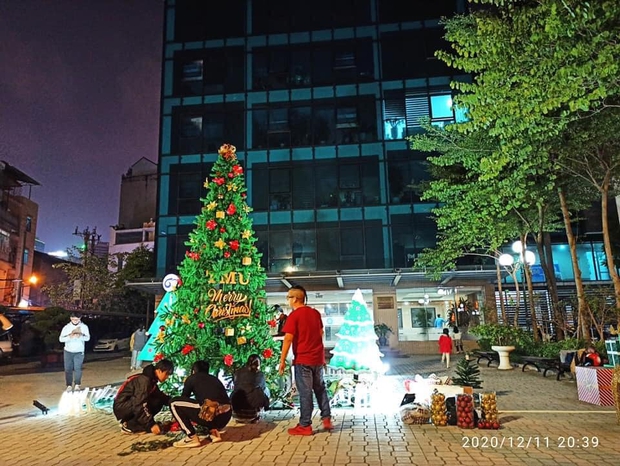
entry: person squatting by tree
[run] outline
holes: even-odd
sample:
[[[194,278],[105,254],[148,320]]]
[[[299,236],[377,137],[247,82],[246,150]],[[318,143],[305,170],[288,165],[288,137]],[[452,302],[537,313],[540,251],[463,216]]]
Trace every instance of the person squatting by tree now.
[[[201,446],[201,441],[195,430],[194,423],[208,429],[211,442],[218,442],[222,440],[219,430],[223,429],[231,419],[232,415],[229,397],[223,384],[217,377],[209,374],[210,367],[208,361],[197,361],[193,364],[191,375],[186,379],[181,396],[172,399],[170,405],[171,412],[186,436],[185,438],[174,443],[174,447],[188,448]],[[207,417],[205,411],[211,411]]]
[[[268,410],[270,393],[266,385],[265,377],[260,368],[261,361],[260,356],[256,354],[252,354],[248,358],[246,365],[235,372],[233,380],[234,388],[231,399],[233,410],[233,414],[236,420],[242,422],[254,422],[259,421],[262,409]]]
[[[162,427],[154,419],[155,415],[160,412],[163,407],[170,404],[170,397],[159,390],[158,383],[164,382],[174,370],[174,366],[171,361],[165,359],[158,361],[155,365],[151,364],[145,367],[142,373],[130,376],[120,387],[113,404],[113,411],[115,416],[121,423],[121,431],[126,434],[145,432],[150,432],[154,434],[162,434]]]

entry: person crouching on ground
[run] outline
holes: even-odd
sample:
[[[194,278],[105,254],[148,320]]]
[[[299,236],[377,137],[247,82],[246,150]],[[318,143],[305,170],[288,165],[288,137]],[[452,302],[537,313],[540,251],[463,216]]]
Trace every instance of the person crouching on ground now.
[[[209,430],[211,441],[218,442],[222,440],[219,431],[227,425],[232,416],[230,400],[223,384],[218,378],[209,374],[210,367],[208,361],[197,361],[193,364],[191,375],[186,379],[181,396],[172,399],[170,405],[172,414],[187,437],[174,443],[174,447],[188,448],[201,446],[201,441],[196,432],[193,423],[203,426]],[[213,408],[208,420],[200,413],[203,406]],[[196,398],[191,398],[192,394]]]
[[[154,416],[166,405],[170,405],[170,397],[159,390],[157,384],[165,381],[174,370],[174,366],[171,361],[164,359],[155,364],[146,366],[141,374],[132,375],[120,387],[113,404],[113,411],[116,417],[121,423],[121,431],[126,434],[149,432],[157,435],[163,433],[161,425],[154,420]]]
[[[269,409],[269,399],[270,393],[266,385],[264,374],[260,370],[261,361],[260,356],[252,353],[249,357],[245,366],[235,372],[233,380],[234,382],[234,388],[231,398],[233,413],[236,420],[240,422],[255,422],[259,420],[261,411]]]

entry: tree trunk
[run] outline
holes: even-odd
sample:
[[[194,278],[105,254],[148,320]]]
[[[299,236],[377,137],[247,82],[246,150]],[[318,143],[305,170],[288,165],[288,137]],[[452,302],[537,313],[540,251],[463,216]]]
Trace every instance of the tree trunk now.
[[[520,293],[519,282],[517,278],[516,270],[518,269],[514,268],[513,269],[511,275],[515,284],[516,298],[515,312],[514,319],[514,326],[517,327],[519,326],[518,320],[520,312]]]
[[[620,309],[620,278],[617,272],[614,261],[610,237],[608,217],[607,211],[608,207],[609,184],[610,186],[609,176],[606,176],[602,185],[601,210],[604,247],[608,269],[613,282],[615,298],[615,305],[616,309]]]
[[[588,305],[586,300],[584,286],[581,271],[579,265],[576,247],[576,239],[573,233],[571,223],[571,216],[563,189],[559,187],[558,192],[565,228],[568,243],[570,252],[576,290],[578,307],[578,318],[577,327],[588,342],[590,341],[590,333],[587,328],[586,317],[588,310]]]
[[[502,320],[502,324],[507,325],[507,318],[506,309],[503,291],[502,285],[502,281],[501,272],[498,260],[496,260],[496,268],[498,284],[498,289],[500,305]]]
[[[563,322],[562,315],[559,308],[559,302],[555,272],[553,265],[553,259],[551,251],[549,234],[544,232],[545,216],[543,206],[538,206],[538,231],[536,235],[536,245],[540,261],[541,268],[543,269],[552,309],[553,319],[556,325],[557,339],[560,340],[564,339],[563,334]],[[549,329],[544,326],[544,321],[541,326],[545,331]]]

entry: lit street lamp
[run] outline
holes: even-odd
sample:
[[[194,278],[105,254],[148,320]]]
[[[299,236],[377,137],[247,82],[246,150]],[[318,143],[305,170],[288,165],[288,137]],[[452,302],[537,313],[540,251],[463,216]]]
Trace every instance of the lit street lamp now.
[[[518,293],[518,283],[516,277],[516,271],[523,267],[522,275],[523,281],[524,306],[526,322],[528,330],[530,330],[530,322],[528,314],[527,297],[526,275],[525,266],[530,267],[535,264],[536,260],[535,254],[531,251],[527,250],[527,246],[524,247],[521,241],[515,241],[512,245],[512,251],[518,255],[517,259],[511,254],[501,254],[498,259],[499,264],[505,267],[514,267],[514,273],[513,277],[517,291]],[[517,301],[517,307],[519,304]]]

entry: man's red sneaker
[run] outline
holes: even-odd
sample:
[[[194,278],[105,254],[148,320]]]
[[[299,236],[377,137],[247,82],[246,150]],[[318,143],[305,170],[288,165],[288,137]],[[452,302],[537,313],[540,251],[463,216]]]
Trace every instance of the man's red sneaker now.
[[[331,417],[322,418],[323,428],[328,431],[332,431],[334,428],[333,424],[331,420]]]
[[[298,424],[298,425],[293,428],[288,429],[288,433],[291,435],[309,436],[313,434],[312,426],[302,426]]]

